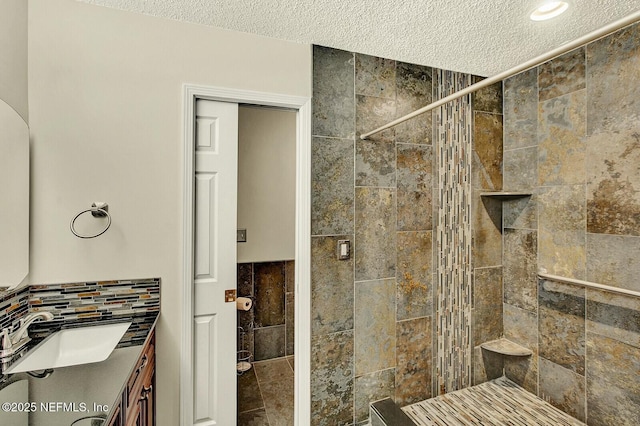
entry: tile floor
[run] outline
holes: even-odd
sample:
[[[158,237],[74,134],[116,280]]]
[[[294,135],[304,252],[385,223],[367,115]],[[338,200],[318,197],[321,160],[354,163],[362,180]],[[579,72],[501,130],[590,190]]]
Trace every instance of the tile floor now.
[[[294,356],[254,362],[251,369],[238,377],[238,426],[293,426],[294,402]]]

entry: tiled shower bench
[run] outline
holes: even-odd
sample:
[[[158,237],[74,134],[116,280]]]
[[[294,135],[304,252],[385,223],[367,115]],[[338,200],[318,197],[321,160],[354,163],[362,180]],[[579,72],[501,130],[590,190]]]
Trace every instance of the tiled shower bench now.
[[[404,407],[400,410],[388,399],[371,404],[371,426],[480,426],[584,426],[582,422],[561,411],[504,377],[462,390],[453,392]]]

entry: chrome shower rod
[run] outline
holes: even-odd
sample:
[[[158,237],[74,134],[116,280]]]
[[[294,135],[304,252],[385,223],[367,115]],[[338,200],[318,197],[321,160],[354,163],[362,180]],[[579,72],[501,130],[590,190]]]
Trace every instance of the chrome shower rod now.
[[[510,69],[471,85],[465,88],[393,121],[372,131],[363,134],[359,137],[364,140],[370,136],[397,125],[424,113],[434,109],[465,95],[470,94],[478,90],[491,85],[521,72],[537,66],[572,50],[606,36],[640,20],[640,10],[623,18],[613,22],[601,28],[591,32],[559,47]]]

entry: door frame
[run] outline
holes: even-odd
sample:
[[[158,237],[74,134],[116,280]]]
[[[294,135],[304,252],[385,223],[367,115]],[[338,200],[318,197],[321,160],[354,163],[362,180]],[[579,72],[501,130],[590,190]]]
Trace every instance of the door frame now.
[[[183,198],[183,299],[182,332],[180,360],[180,417],[182,426],[193,426],[193,337],[194,297],[193,285],[194,239],[194,200],[195,102],[199,99],[236,103],[243,103],[292,109],[297,110],[296,129],[295,272],[295,335],[294,350],[296,367],[294,374],[294,417],[295,425],[303,426],[310,424],[311,395],[310,391],[311,305],[311,229],[310,225],[311,211],[311,98],[304,97],[191,84],[183,84],[183,95],[184,191]]]

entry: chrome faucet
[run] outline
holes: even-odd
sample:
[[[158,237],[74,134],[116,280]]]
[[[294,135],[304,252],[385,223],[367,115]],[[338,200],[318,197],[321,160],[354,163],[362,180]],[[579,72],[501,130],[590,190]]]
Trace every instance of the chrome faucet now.
[[[3,329],[0,333],[0,358],[6,358],[12,356],[26,345],[31,339],[28,334],[28,327],[34,322],[40,319],[47,321],[51,321],[55,316],[50,312],[43,311],[30,314],[20,320],[20,326],[16,331],[12,333],[7,329]]]

